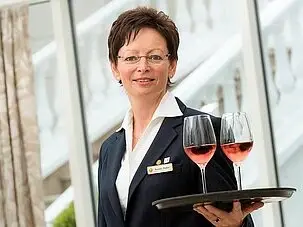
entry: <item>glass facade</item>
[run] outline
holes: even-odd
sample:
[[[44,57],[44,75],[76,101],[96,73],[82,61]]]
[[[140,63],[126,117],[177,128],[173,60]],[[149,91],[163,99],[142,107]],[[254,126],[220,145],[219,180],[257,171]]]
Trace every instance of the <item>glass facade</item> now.
[[[71,181],[69,165],[69,152],[67,140],[67,134],[64,123],[64,104],[61,98],[65,90],[62,86],[62,77],[59,76],[59,70],[57,54],[57,44],[54,38],[54,28],[53,24],[51,3],[47,2],[33,4],[29,8],[29,27],[30,41],[32,49],[32,57],[34,68],[35,90],[37,105],[37,114],[39,127],[41,162],[41,166],[43,181],[45,211],[46,225],[54,222],[55,217],[62,213],[63,209],[58,210],[58,201],[61,200],[60,205],[64,208],[69,206],[71,199],[65,199],[66,195],[70,192]]]
[[[282,203],[284,226],[299,226],[300,214],[300,201],[303,201],[303,194],[300,189],[301,181],[299,176],[303,169],[302,160],[303,162],[303,125],[301,122],[301,116],[303,116],[303,106],[301,100],[303,93],[303,67],[300,59],[303,53],[303,22],[302,18],[303,14],[303,6],[302,1],[273,1],[268,3],[268,11],[272,13],[271,16],[266,17],[260,12],[261,21],[260,25],[265,69],[269,103],[273,133],[275,151],[275,155],[277,160],[279,185],[281,187],[293,187],[299,189],[290,200],[286,200]],[[269,19],[274,26],[268,26]]]

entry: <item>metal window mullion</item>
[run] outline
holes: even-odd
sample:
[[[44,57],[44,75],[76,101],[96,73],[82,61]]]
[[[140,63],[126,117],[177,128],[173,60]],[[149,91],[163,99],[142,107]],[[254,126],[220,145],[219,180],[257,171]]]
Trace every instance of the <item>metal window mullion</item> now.
[[[262,45],[260,35],[260,29],[256,1],[254,0],[242,0],[238,2],[242,5],[242,10],[243,34],[242,38],[243,50],[243,57],[245,73],[245,82],[246,86],[245,91],[246,101],[246,110],[252,115],[252,127],[254,132],[254,152],[258,152],[258,158],[259,162],[257,167],[260,172],[260,179],[261,187],[278,187],[277,165],[276,161],[273,135],[272,131],[269,105],[267,91],[263,58],[262,51]],[[282,227],[283,223],[281,207],[278,203],[274,203],[270,204],[266,204],[261,210],[263,219],[262,220],[264,227]]]
[[[96,209],[94,197],[94,190],[91,170],[92,158],[89,149],[88,139],[86,134],[84,110],[83,108],[81,86],[80,78],[79,74],[75,34],[72,18],[70,0],[51,0],[52,13],[54,29],[54,33],[57,49],[58,70],[62,85],[64,89],[64,94],[61,98],[61,100],[64,104],[64,119],[67,136],[67,140],[69,152],[69,160],[72,185],[74,193],[74,201],[77,227],[96,226]]]

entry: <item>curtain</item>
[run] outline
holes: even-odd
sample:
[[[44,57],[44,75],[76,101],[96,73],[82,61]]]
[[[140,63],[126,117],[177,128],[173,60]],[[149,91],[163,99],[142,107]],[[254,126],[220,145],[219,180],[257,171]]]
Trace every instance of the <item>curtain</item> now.
[[[29,46],[28,21],[28,6],[17,6],[19,7],[0,9],[0,227],[44,227],[44,207],[42,189],[42,182],[40,164],[40,158],[37,119],[34,91],[32,57]]]

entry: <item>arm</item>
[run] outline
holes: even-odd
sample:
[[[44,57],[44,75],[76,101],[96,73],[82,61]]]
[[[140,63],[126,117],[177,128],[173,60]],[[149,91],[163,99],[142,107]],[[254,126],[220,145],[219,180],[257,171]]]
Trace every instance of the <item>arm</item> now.
[[[102,150],[103,150],[101,145],[101,147],[99,155],[99,159],[98,176],[98,208],[98,215],[97,226],[100,227],[105,227],[107,226],[106,223],[103,212],[101,206],[101,186],[100,188],[101,182],[102,164],[103,160],[102,155],[103,154]]]

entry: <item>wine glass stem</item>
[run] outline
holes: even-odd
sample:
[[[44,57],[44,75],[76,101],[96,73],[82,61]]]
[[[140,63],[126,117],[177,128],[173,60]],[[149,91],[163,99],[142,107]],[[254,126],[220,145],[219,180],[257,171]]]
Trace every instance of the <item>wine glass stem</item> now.
[[[206,181],[205,166],[206,165],[200,165],[201,174],[202,180],[202,187],[203,193],[207,193]]]
[[[242,186],[241,173],[241,166],[240,168],[241,164],[239,163],[234,163],[235,168],[236,172],[236,173],[237,184],[238,190],[242,190]]]

